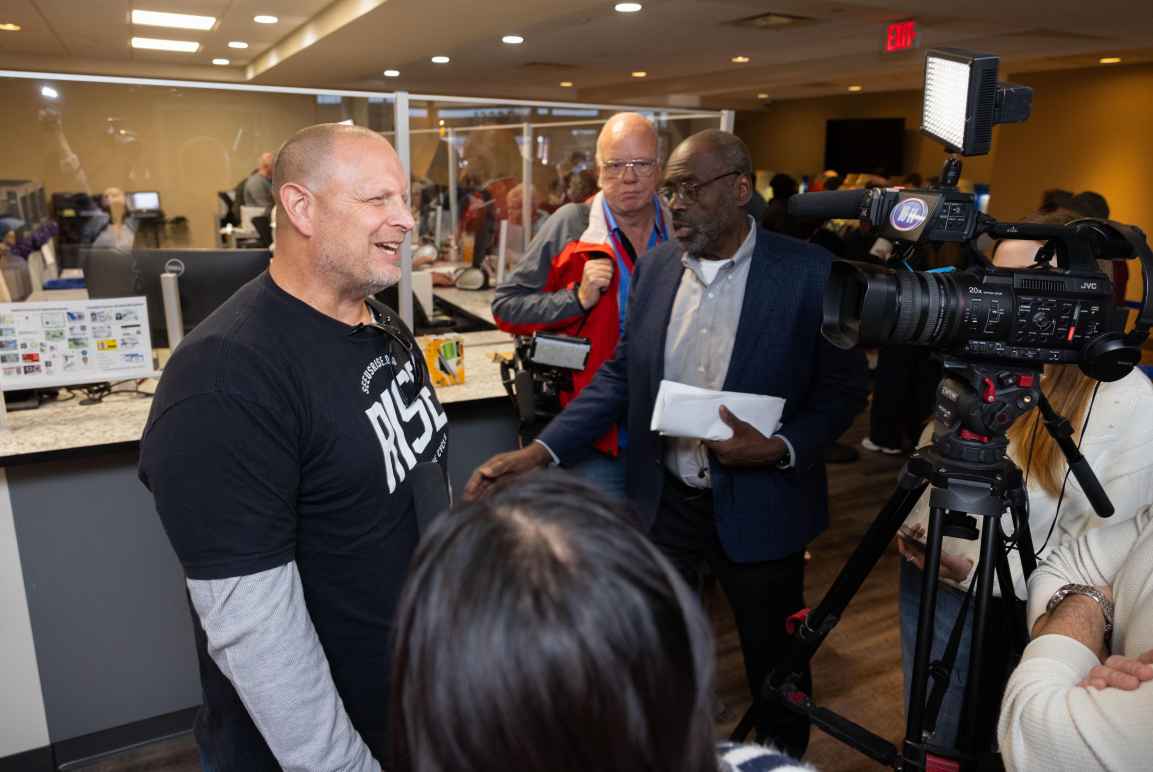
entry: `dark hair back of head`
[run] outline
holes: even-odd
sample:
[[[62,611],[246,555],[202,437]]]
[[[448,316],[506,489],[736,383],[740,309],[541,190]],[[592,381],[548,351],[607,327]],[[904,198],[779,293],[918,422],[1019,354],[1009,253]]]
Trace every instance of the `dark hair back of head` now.
[[[594,488],[561,472],[540,472],[484,499],[456,509],[434,522],[421,545],[398,612],[392,702],[394,769],[400,772],[561,772],[716,771],[711,714],[712,648],[708,627],[697,601],[666,560],[624,517],[617,505]]]
[[[776,173],[770,180],[769,185],[773,193],[773,199],[786,199],[799,192],[799,186],[796,180],[792,176],[782,173]]]
[[[1104,195],[1091,191],[1084,191],[1073,197],[1069,205],[1072,210],[1085,217],[1108,220],[1110,214],[1110,209]]]
[[[1045,212],[1050,212],[1059,209],[1069,209],[1074,196],[1072,192],[1064,189],[1050,189],[1044,191],[1042,195],[1042,201],[1038,211]]]

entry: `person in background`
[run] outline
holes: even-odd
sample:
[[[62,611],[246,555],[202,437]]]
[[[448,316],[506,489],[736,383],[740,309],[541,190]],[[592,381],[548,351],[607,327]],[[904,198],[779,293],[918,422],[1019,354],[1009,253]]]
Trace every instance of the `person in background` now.
[[[497,288],[491,308],[499,328],[522,336],[541,331],[587,337],[592,345],[585,368],[573,374],[573,391],[561,394],[562,406],[576,397],[613,353],[628,315],[628,300],[634,266],[640,256],[668,239],[668,214],[655,192],[661,177],[657,135],[650,121],[637,113],[619,113],[607,121],[598,138],[596,156],[600,191],[587,204],[566,204],[549,217],[530,244],[527,252],[507,281]],[[623,498],[625,494],[624,464],[619,456],[629,439],[619,426],[613,425],[577,458],[567,459],[569,469],[598,483],[603,489]]]
[[[762,770],[797,771],[808,768],[762,745],[715,746],[712,716],[714,655],[709,624],[697,600],[673,567],[630,522],[621,503],[590,484],[559,471],[535,473],[502,488],[489,498],[461,506],[434,520],[419,549],[399,607],[393,669],[393,771],[546,772],[758,772]]]
[[[270,210],[275,204],[272,180],[273,176],[274,156],[272,152],[265,152],[259,157],[258,166],[246,179],[243,186],[243,200],[239,203],[243,206],[259,207]]]
[[[565,203],[584,204],[600,190],[596,176],[591,170],[583,169],[569,174],[565,188]]]
[[[1038,210],[1041,213],[1048,213],[1059,210],[1070,210],[1074,196],[1072,192],[1067,190],[1055,188],[1046,190],[1043,192],[1040,206]]]
[[[279,150],[274,168],[278,205],[277,253],[268,271],[244,286],[184,339],[168,363],[141,440],[140,471],[186,576],[204,699],[194,728],[204,768],[216,772],[259,772],[285,769],[378,772],[388,753],[389,646],[396,603],[418,540],[418,524],[443,490],[448,441],[446,422],[415,340],[391,310],[370,298],[400,280],[400,247],[414,225],[407,194],[409,178],[393,148],[379,133],[360,127],[324,123],[300,130]]]
[[[770,231],[794,236],[793,218],[788,214],[788,200],[799,192],[798,184],[794,178],[784,173],[778,173],[772,177],[769,184],[772,194],[766,205],[764,213],[760,222],[761,226]]]
[[[675,241],[657,247],[638,264],[626,332],[616,351],[585,390],[558,415],[531,446],[492,458],[475,471],[465,491],[468,498],[482,495],[500,478],[576,457],[605,429],[627,419],[629,442],[626,452],[628,496],[649,535],[693,587],[700,587],[704,565],[712,570],[735,611],[750,696],[757,702],[757,734],[798,757],[808,743],[809,721],[778,704],[760,701],[763,680],[788,649],[785,618],[803,608],[804,548],[828,524],[827,487],[822,450],[845,430],[866,401],[863,355],[835,348],[820,335],[822,300],[832,256],[811,244],[759,230],[744,210],[753,181],[750,157],[744,143],[731,133],[710,129],[690,136],[670,156],[661,194],[670,207]],[[722,406],[717,417],[733,432],[729,439],[715,441],[661,436],[650,427],[661,379],[709,390],[778,396],[785,399],[779,429],[769,437]]]
[[[1074,196],[1068,205],[1069,209],[1085,217],[1097,219],[1108,220],[1110,216],[1110,209],[1105,197],[1098,193],[1091,191],[1084,191]]]
[[[1153,559],[1153,510],[1146,503],[1134,518],[1089,531],[1057,548],[1035,572],[1028,583],[1028,621],[1033,636],[1005,689],[998,729],[999,746],[1006,768],[1011,772],[1040,769],[1075,772],[1098,769],[1122,772],[1149,768],[1153,753],[1153,582],[1149,581]]]
[[[1009,455],[1025,474],[1031,537],[1039,559],[1096,527],[1132,518],[1153,499],[1153,410],[1153,385],[1138,368],[1117,382],[1097,383],[1074,366],[1048,365],[1042,374],[1041,387],[1056,411],[1072,423],[1082,453],[1098,477],[1117,511],[1108,522],[1098,517],[1070,471],[1058,446],[1046,431],[1036,410],[1022,416],[1009,428]],[[908,697],[923,575],[920,542],[927,530],[929,508],[927,494],[917,503],[906,524],[914,538],[899,537],[899,546],[906,559],[900,570],[900,604],[903,666]],[[932,657],[940,658],[973,577],[980,542],[946,537],[943,544],[941,577],[945,582],[938,590]],[[937,742],[949,746],[956,741],[968,671],[972,623],[970,612],[953,674],[937,723]],[[986,670],[985,693],[1004,687],[1010,642],[1008,615],[1022,613],[1015,603],[1002,601],[999,586],[995,584],[993,637],[986,650],[994,660]],[[997,243],[992,261],[1001,268],[1028,268],[1043,243],[1035,241],[1004,240]],[[1027,217],[1022,221],[1043,224],[1064,224],[1077,216],[1061,210]],[[1017,597],[1024,600],[1027,591],[1019,557],[1012,554],[1009,560]],[[1011,517],[1001,519],[1005,534],[1013,533]]]
[[[136,219],[128,213],[125,193],[121,188],[111,187],[105,190],[101,198],[102,208],[108,213],[105,225],[97,234],[91,246],[97,249],[108,249],[128,251],[134,248],[138,226]]]

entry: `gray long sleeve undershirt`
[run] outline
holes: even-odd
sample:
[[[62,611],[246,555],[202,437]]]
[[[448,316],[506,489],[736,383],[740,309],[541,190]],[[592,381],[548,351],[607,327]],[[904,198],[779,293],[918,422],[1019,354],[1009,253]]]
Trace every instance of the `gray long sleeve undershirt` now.
[[[380,772],[381,767],[351,722],[338,693],[323,650],[305,604],[300,577],[294,562],[251,575],[224,579],[187,581],[192,602],[206,634],[208,653],[233,686],[278,762],[286,772]]]

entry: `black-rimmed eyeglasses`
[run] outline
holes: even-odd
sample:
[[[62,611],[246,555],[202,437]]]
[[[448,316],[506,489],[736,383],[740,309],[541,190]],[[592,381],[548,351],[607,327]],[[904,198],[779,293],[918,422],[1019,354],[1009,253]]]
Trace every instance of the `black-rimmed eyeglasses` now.
[[[706,187],[724,178],[741,174],[739,170],[732,170],[700,183],[687,181],[672,183],[666,183],[659,188],[659,194],[667,203],[671,203],[676,196],[686,203],[695,203],[701,191]]]

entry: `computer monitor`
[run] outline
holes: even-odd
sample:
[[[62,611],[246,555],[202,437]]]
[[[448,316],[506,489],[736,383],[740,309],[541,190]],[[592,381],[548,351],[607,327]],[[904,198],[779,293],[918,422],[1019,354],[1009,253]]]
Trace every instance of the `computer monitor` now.
[[[141,192],[131,192],[126,195],[126,200],[128,210],[133,213],[142,212],[157,212],[161,210],[160,199],[159,193],[154,191],[145,191]]]
[[[168,337],[159,276],[167,271],[178,274],[184,330],[186,334],[213,312],[241,287],[267,269],[272,253],[265,249],[203,249],[101,250],[90,251],[85,269],[86,286],[91,299],[142,295],[146,297],[154,347],[167,347]]]

